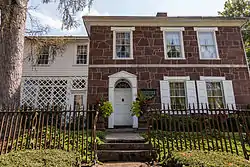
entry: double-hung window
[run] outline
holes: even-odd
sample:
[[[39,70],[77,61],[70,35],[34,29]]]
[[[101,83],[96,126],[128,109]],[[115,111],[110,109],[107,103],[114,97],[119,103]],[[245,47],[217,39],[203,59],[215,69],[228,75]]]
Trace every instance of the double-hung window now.
[[[224,106],[224,100],[223,89],[222,82],[218,82],[220,81],[215,82],[207,81],[206,83],[207,95],[209,108],[223,108]]]
[[[39,53],[37,60],[37,65],[45,65],[49,64],[50,51],[51,47],[49,46],[46,46],[42,47]]]
[[[218,30],[217,26],[216,28],[194,28],[195,31],[197,31],[197,36],[199,48],[200,59],[219,59],[218,49],[216,39],[216,33],[214,32],[218,31]]]
[[[204,76],[200,76],[200,81],[196,81],[197,83],[197,92],[199,99],[199,103],[204,105],[203,106],[203,107],[207,107],[211,109],[218,108],[223,108],[227,107],[231,108],[234,106],[235,108],[235,98],[233,84],[232,80],[228,80],[224,77]],[[208,104],[208,106],[205,105]]]
[[[133,27],[112,27],[111,29],[113,32],[113,59],[133,59],[133,31],[136,29]]]
[[[169,107],[172,109],[184,109],[189,106],[187,105],[190,103],[194,103],[196,99],[195,95],[195,85],[194,81],[190,81],[190,77],[188,76],[164,76],[164,80],[161,80],[160,83],[161,103],[165,108]],[[192,98],[187,98],[190,97]]]
[[[185,82],[171,82],[169,83],[170,87],[170,96],[171,108],[174,109],[182,109],[186,107],[186,101],[187,101],[186,97]]]
[[[88,45],[77,45],[77,51],[76,60],[76,64],[87,64],[87,59]]]
[[[164,46],[165,54],[165,59],[184,59],[185,57],[184,51],[183,36],[184,27],[175,27],[177,28],[171,27],[161,27],[161,31],[163,31]]]

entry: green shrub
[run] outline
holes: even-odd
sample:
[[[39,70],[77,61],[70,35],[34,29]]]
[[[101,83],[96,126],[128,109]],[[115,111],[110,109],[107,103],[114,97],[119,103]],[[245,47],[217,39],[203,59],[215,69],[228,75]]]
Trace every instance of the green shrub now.
[[[105,101],[101,104],[100,109],[101,113],[104,118],[106,118],[110,116],[113,112],[113,108],[111,103],[109,101]]]
[[[72,152],[68,152],[60,150],[25,150],[27,151],[22,151],[12,152],[8,154],[2,155],[0,157],[0,167],[79,167],[80,165],[80,159],[78,154]]]
[[[208,152],[196,150],[192,150],[194,151],[188,151],[172,152],[164,162],[165,166],[176,167],[181,167],[185,166],[196,167],[226,167],[230,166],[235,167],[245,167],[250,166],[250,161],[247,160],[242,157],[228,153],[222,152],[216,152],[210,151]]]

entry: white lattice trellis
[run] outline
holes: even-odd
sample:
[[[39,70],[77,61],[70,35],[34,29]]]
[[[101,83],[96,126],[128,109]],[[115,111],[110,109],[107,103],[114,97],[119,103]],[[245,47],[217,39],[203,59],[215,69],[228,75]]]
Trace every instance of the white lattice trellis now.
[[[78,77],[74,77],[71,81],[72,89],[77,90],[82,90],[86,88],[86,80],[84,78]]]
[[[48,105],[54,105],[65,106],[70,105],[70,100],[71,90],[86,90],[87,84],[87,77],[77,76],[73,76],[71,77],[23,77],[22,81],[21,94],[21,104],[23,105],[39,107],[39,108],[44,107]]]

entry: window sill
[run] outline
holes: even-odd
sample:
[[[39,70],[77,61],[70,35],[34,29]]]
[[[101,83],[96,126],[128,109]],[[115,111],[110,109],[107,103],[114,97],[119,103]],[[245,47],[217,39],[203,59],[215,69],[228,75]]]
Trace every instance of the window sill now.
[[[186,60],[186,58],[171,58],[165,57],[165,60]]]
[[[72,66],[74,67],[83,66],[88,66],[88,64],[73,64]]]
[[[113,58],[113,60],[133,60],[133,58]]]
[[[222,60],[219,58],[201,58],[198,60]]]
[[[35,67],[50,67],[50,64],[34,64],[36,65],[32,65]]]

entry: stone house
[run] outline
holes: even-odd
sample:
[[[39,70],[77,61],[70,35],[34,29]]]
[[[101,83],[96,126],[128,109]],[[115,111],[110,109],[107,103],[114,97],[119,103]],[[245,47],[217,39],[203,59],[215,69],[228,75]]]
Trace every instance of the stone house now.
[[[150,91],[155,90],[155,103],[168,104],[175,106],[186,106],[193,103],[205,104],[209,104],[209,106],[224,107],[228,104],[249,104],[250,100],[250,92],[249,71],[241,35],[241,27],[247,20],[242,18],[206,17],[168,17],[166,13],[158,13],[156,17],[132,16],[84,16],[83,19],[85,25],[90,39],[89,72],[88,77],[88,103],[93,103],[97,95],[102,95],[108,99],[112,104],[115,111],[109,118],[108,123],[108,128],[123,125],[130,125],[134,128],[138,128],[138,120],[135,116],[132,118],[130,111],[131,104],[136,98],[138,90]]]
[[[66,105],[73,105],[77,103],[84,105],[95,103],[97,98],[102,96],[111,102],[114,108],[114,112],[108,119],[108,128],[113,128],[117,126],[127,126],[138,127],[138,118],[131,115],[130,108],[139,91],[150,94],[155,96],[154,103],[160,106],[171,104],[175,108],[188,106],[190,104],[206,104],[210,107],[225,107],[232,104],[242,104],[246,105],[250,103],[250,93],[249,70],[241,34],[241,26],[246,23],[246,18],[204,17],[168,17],[166,13],[158,13],[156,17],[136,16],[84,16],[83,21],[89,37],[77,37],[74,42],[70,43],[62,57],[56,57],[54,62],[50,64],[45,60],[45,65],[39,66],[33,71],[28,62],[24,67],[22,87],[22,102],[39,105],[59,102]],[[77,61],[84,57],[85,61]]]

